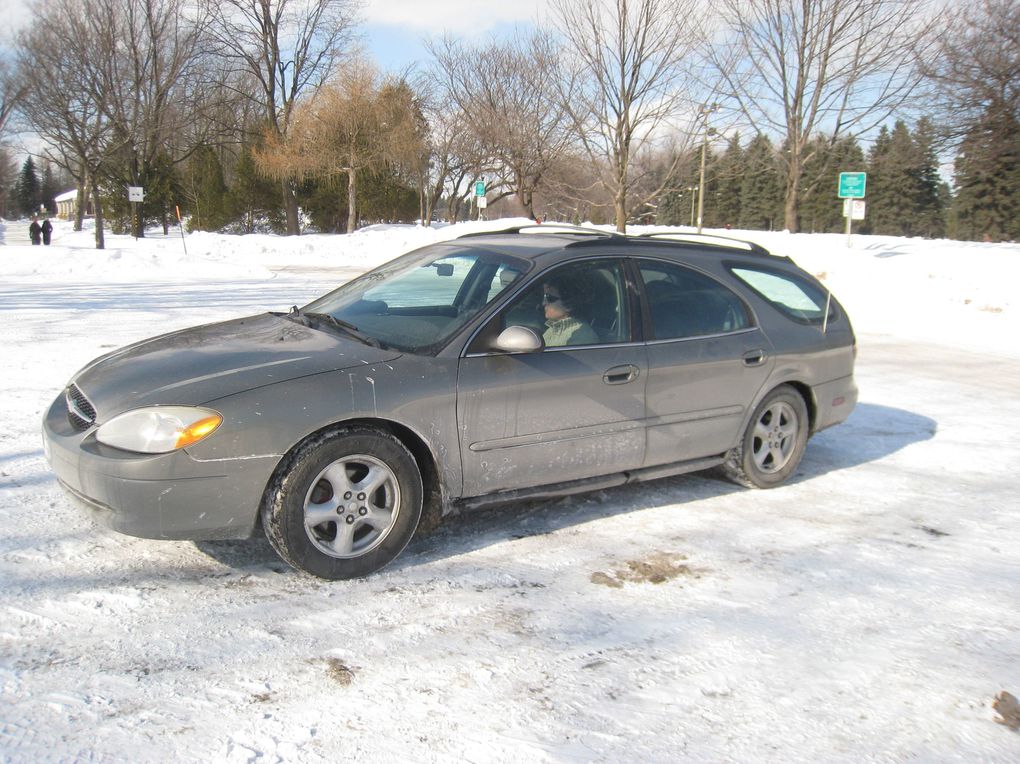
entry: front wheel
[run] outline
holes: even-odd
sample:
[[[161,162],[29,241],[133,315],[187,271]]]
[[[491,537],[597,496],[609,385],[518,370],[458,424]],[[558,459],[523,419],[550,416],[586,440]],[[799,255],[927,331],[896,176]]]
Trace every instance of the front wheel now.
[[[807,408],[801,395],[792,387],[783,385],[770,392],[756,409],[747,426],[740,445],[728,453],[722,468],[727,477],[739,484],[754,488],[771,488],[784,482],[798,466],[806,447],[809,423]]]
[[[290,456],[270,485],[261,510],[267,538],[280,556],[292,566],[322,578],[334,580],[360,577],[375,572],[398,556],[413,536],[421,515],[423,490],[419,468],[407,448],[393,434],[367,427],[349,427],[326,433],[303,444]]]

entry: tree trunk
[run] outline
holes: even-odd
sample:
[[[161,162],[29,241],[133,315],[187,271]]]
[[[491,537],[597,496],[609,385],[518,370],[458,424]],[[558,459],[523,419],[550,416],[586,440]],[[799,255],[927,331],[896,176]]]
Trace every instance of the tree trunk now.
[[[799,229],[798,220],[799,191],[800,183],[800,170],[799,163],[792,161],[789,170],[789,175],[787,181],[784,209],[784,228],[791,233],[797,233]]]
[[[533,194],[530,190],[522,189],[518,193],[518,198],[524,209],[526,216],[532,220],[536,219],[533,202]]]
[[[95,210],[95,235],[96,249],[101,250],[105,249],[104,226],[104,220],[101,200],[95,173],[90,173],[90,182],[92,190],[92,197]]]
[[[614,200],[615,215],[616,221],[616,230],[620,233],[626,233],[626,224],[627,220],[626,207],[626,194],[625,190],[621,188],[617,193]]]
[[[347,232],[349,234],[354,232],[356,228],[356,173],[353,168],[348,171],[348,209]]]
[[[135,238],[145,238],[145,228],[144,221],[145,219],[143,203],[136,203],[132,205],[132,226]]]
[[[79,233],[83,228],[83,221],[88,202],[89,195],[88,186],[88,175],[87,172],[79,181],[77,185],[77,192],[75,208],[75,214],[73,230]]]
[[[297,199],[293,189],[291,183],[288,179],[281,180],[281,186],[286,214],[287,235],[300,235],[300,229]]]

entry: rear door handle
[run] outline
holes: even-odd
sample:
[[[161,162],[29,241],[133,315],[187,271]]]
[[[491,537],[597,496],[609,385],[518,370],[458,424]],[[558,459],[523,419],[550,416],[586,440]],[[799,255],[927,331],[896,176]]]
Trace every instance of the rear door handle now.
[[[637,379],[640,373],[640,369],[632,364],[626,364],[608,369],[603,376],[603,381],[607,384],[614,385],[625,384]]]
[[[764,350],[758,349],[744,353],[742,357],[744,365],[750,367],[761,366],[766,360],[767,356]]]

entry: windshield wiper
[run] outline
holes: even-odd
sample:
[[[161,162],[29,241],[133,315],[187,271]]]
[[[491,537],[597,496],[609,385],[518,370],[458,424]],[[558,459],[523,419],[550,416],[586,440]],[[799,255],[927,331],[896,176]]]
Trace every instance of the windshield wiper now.
[[[376,339],[360,331],[357,326],[343,320],[337,318],[329,313],[320,313],[316,312],[308,313],[303,313],[295,306],[289,315],[302,317],[313,321],[324,322],[366,344],[378,348],[383,348],[383,343]]]

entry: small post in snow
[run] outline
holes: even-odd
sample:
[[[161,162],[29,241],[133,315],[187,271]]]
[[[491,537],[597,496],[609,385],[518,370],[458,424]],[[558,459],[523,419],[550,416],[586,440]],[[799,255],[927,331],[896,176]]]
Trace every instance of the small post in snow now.
[[[179,205],[175,205],[175,208],[180,230],[185,255],[187,256],[187,252],[185,236],[184,234],[182,220]]]

